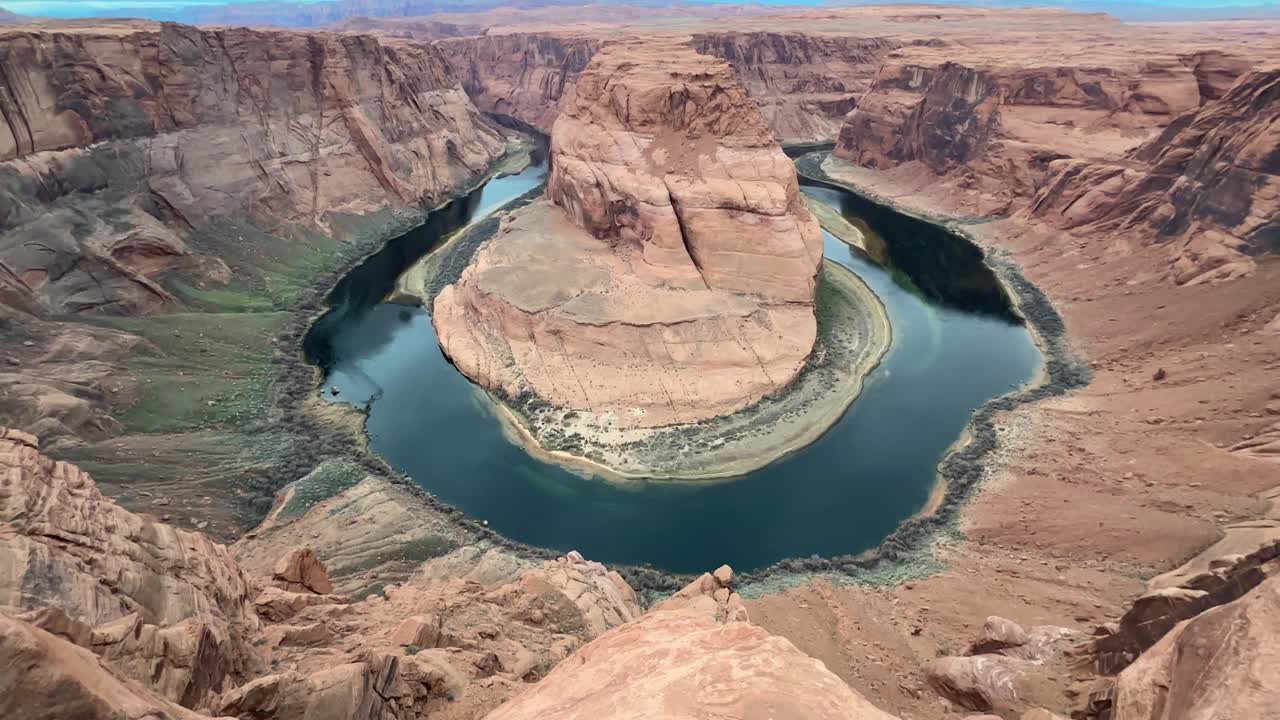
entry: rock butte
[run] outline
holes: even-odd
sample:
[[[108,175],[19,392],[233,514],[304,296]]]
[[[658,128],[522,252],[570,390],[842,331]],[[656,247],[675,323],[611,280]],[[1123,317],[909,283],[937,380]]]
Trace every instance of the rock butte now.
[[[564,101],[552,132],[547,200],[512,214],[455,283],[438,294],[432,316],[443,350],[465,375],[511,399],[531,394],[556,406],[611,416],[620,428],[696,422],[733,412],[786,387],[803,366],[817,337],[813,300],[822,254],[820,229],[800,197],[794,169],[726,63],[681,46],[634,42],[609,45],[596,54]]]

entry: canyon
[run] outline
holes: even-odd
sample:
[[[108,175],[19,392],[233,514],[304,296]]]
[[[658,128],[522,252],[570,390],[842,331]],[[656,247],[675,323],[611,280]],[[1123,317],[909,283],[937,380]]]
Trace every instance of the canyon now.
[[[30,21],[0,33],[3,92],[0,341],[0,495],[0,656],[16,659],[0,677],[0,714],[24,717],[457,718],[768,715],[778,717],[1162,720],[1275,715],[1276,609],[1280,280],[1275,256],[1280,27],[1269,21],[1127,24],[1100,14],[946,6],[583,10],[581,19],[547,8],[347,21],[332,32],[203,28],[138,21]],[[944,227],[979,248],[1045,351],[1045,370],[1026,402],[992,402],[944,465],[993,438],[981,463],[959,466],[976,491],[960,502],[946,488],[904,527],[930,539],[923,549],[891,539],[856,565],[799,557],[757,573],[682,577],[521,546],[428,495],[368,450],[359,413],[317,398],[317,375],[296,350],[336,282],[361,259],[496,172],[528,145],[513,128],[551,136],[548,188],[467,227],[491,232],[431,308],[442,348],[467,376],[513,397],[529,392],[644,426],[722,415],[788,385],[817,343],[814,294],[829,272],[799,182],[823,182]],[[699,369],[736,379],[707,384],[687,406],[651,400],[672,366],[618,363],[618,348],[652,347],[654,338],[617,330],[677,310],[682,324],[771,321],[777,363],[759,377],[743,363]],[[528,370],[553,337],[564,357],[589,357],[608,379],[574,397],[567,368],[541,386]],[[757,237],[758,215],[778,242],[762,257],[717,244]],[[751,531],[708,512],[702,520],[728,535]]]

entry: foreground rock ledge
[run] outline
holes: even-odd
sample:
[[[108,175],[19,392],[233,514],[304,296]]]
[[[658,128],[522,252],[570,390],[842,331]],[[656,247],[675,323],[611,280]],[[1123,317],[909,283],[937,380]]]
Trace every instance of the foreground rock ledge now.
[[[444,351],[468,377],[508,398],[536,397],[555,406],[593,414],[622,429],[697,422],[734,412],[787,387],[803,367],[816,339],[814,299],[822,252],[820,229],[800,197],[794,169],[725,62],[679,47],[619,43],[599,52],[568,96],[552,134],[552,168],[545,200],[519,211],[478,253],[458,281],[436,297],[433,318]]]
[[[73,466],[44,457],[31,435],[0,428],[0,536],[19,563],[0,575],[0,717],[30,720],[194,720],[205,716],[261,720],[373,720],[650,717],[891,719],[790,643],[750,623],[728,565],[700,577],[647,613],[622,575],[575,552],[539,564],[530,562],[483,583],[469,571],[485,562],[456,564],[443,557],[427,560],[405,584],[390,584],[360,600],[316,591],[331,588],[329,570],[310,547],[278,546],[280,558],[271,577],[248,578],[226,547],[120,508],[99,494],[91,477]],[[87,602],[94,568],[109,581]],[[307,513],[327,514],[330,508],[318,506]],[[186,631],[200,627],[199,642]]]

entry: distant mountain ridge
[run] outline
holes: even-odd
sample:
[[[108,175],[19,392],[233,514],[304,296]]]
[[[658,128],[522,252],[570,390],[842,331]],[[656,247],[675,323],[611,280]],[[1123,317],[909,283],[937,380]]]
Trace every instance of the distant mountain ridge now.
[[[444,13],[479,13],[502,8],[531,9],[580,5],[580,0],[347,0],[235,2],[211,5],[182,5],[184,0],[175,0],[161,4],[140,0],[124,0],[112,10],[87,9],[84,13],[73,10],[74,4],[60,0],[44,3],[33,0],[24,0],[8,6],[24,12],[20,15],[0,7],[0,22],[14,22],[28,16],[46,15],[63,17],[90,16],[138,17],[196,24],[267,25],[290,27],[312,27],[340,23],[354,18],[421,17]],[[1280,3],[1270,1],[1214,6],[1211,0],[1172,0],[1168,2],[1148,2],[1140,0],[1041,0],[1040,4],[1081,12],[1104,12],[1124,21],[1195,21],[1233,19],[1280,19]],[[621,7],[662,9],[667,12],[686,10],[693,13],[734,13],[734,8],[774,6],[780,9],[806,5],[861,5],[896,4],[881,1],[829,2],[822,0],[771,0],[738,4],[704,0],[670,2],[663,0],[597,0],[596,4],[616,5]],[[931,0],[933,4],[1011,7],[1027,6],[1026,0]]]

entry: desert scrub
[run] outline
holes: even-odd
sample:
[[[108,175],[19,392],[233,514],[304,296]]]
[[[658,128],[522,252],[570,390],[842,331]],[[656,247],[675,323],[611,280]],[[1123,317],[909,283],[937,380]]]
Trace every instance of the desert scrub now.
[[[367,473],[357,463],[345,458],[334,458],[324,460],[312,471],[292,484],[289,499],[276,518],[282,522],[294,519],[302,515],[315,504],[344,491],[359,483]]]
[[[132,333],[146,339],[124,362],[124,370],[139,380],[140,396],[120,418],[130,432],[159,433],[207,429],[244,430],[246,426],[264,417],[271,402],[273,376],[270,360],[273,346],[271,337],[284,324],[284,313],[237,314],[211,313],[180,313],[166,316],[98,318],[97,323]]]

